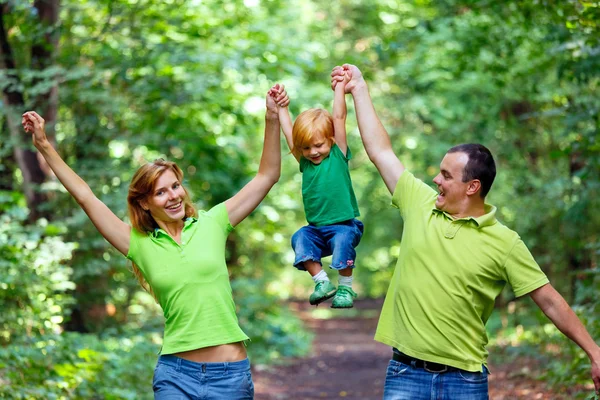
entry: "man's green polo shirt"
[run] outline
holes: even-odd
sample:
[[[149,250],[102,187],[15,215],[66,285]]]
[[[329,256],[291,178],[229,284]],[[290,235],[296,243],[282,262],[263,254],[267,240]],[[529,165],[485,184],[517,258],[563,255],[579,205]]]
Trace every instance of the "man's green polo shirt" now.
[[[229,343],[244,341],[249,338],[239,327],[225,259],[225,247],[227,236],[232,230],[225,204],[221,203],[208,211],[200,211],[197,219],[189,218],[185,221],[180,245],[162,229],[157,229],[151,233],[142,233],[132,228],[128,257],[136,264],[153,290],[164,313],[165,325],[162,354],[169,354]]]
[[[493,309],[495,300],[507,282],[510,284],[516,296],[522,296],[548,283],[548,280],[517,233],[498,222],[495,217],[496,208],[486,204],[486,214],[476,218],[455,219],[435,208],[436,191],[406,171],[401,176],[393,195],[392,204],[399,209],[404,222],[399,258],[386,297],[375,336],[375,340],[397,348],[404,353],[423,360],[444,364],[470,371],[481,371],[487,359],[486,345],[488,341],[485,325]]]

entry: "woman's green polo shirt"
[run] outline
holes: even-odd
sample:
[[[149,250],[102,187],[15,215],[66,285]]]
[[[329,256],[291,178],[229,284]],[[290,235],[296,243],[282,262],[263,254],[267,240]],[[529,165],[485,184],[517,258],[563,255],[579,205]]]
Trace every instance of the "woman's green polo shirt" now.
[[[518,235],[497,221],[495,217],[496,208],[486,204],[486,214],[480,217],[455,219],[435,208],[437,192],[405,170],[401,176],[393,195],[392,204],[400,210],[404,225],[398,261],[387,293],[375,336],[376,340],[397,348],[404,353],[423,360],[444,364],[470,371],[481,371],[487,359],[486,345],[488,341],[485,325],[493,309],[495,300],[506,284],[510,284],[516,296],[525,295],[549,282]]]
[[[208,211],[200,211],[198,218],[187,218],[181,236],[181,246],[162,229],[157,229],[151,233],[141,233],[135,229],[131,229],[131,237],[128,258],[136,264],[153,290],[164,314],[165,320],[164,338],[161,354],[169,354],[218,345],[244,341],[249,338],[239,326],[225,259],[225,247],[227,236],[232,230],[225,204],[221,203]]]

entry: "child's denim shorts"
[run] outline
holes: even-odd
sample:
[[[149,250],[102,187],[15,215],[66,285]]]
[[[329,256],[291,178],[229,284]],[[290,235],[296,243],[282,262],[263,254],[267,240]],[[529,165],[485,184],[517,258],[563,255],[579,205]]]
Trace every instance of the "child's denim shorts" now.
[[[235,362],[213,363],[200,363],[191,361],[172,355],[163,355],[159,357],[154,373],[153,382],[154,400],[171,399],[201,399],[224,400],[250,400],[254,398],[254,387],[251,375],[249,359]]]
[[[353,268],[356,256],[355,247],[359,244],[364,230],[364,224],[356,218],[330,225],[322,226],[307,225],[298,230],[292,237],[291,241],[295,254],[294,266],[300,270],[306,270],[303,263],[309,260],[315,261],[321,263],[321,258],[332,255],[332,261],[331,268],[338,270]]]

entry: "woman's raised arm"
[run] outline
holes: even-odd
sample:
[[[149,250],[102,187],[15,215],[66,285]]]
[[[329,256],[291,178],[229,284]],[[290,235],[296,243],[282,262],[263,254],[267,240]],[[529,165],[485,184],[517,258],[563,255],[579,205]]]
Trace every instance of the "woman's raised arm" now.
[[[265,131],[264,136],[264,145],[258,172],[256,176],[249,182],[236,194],[225,202],[231,224],[234,226],[240,223],[244,219],[257,207],[280,177],[281,161],[280,128],[278,109],[278,105],[287,106],[289,100],[285,91],[282,85],[277,88],[273,87],[267,94],[266,99]]]
[[[87,214],[92,222],[107,241],[123,254],[128,255],[131,227],[121,220],[101,201],[96,197],[86,182],[73,171],[64,161],[49,142],[46,136],[44,119],[35,112],[29,111],[22,115],[22,121],[25,131],[32,134],[33,143],[59,180]]]

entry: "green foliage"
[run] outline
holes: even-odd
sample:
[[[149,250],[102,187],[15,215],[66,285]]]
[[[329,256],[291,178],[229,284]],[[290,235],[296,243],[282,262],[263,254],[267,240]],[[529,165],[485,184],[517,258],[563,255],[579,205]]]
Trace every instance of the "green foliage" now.
[[[567,340],[530,299],[511,302],[507,308],[498,310],[492,317],[487,325],[488,333],[491,337],[490,346],[497,348],[493,351],[499,359],[495,359],[496,365],[501,362],[509,364],[518,362],[519,357],[526,357],[533,360],[546,367],[540,370],[541,374],[532,378],[540,379],[555,387],[560,394],[565,388],[581,388],[569,398],[580,399],[590,399],[590,395],[593,391],[593,384],[590,378],[590,361],[584,352],[572,342]],[[600,337],[600,321],[597,317],[598,313],[598,305],[589,304],[585,306],[575,306],[575,311],[592,337]],[[599,289],[597,277],[594,281],[595,291]]]
[[[298,357],[308,353],[312,335],[306,332],[301,323],[291,312],[285,304],[277,300],[274,294],[266,290],[266,282],[262,280],[241,278],[234,281],[232,286],[235,294],[241,297],[242,301],[238,303],[238,308],[237,312],[240,325],[251,339],[248,345],[249,356],[253,363],[262,364],[267,364],[283,357]]]
[[[498,206],[501,221],[519,232],[555,285],[574,302],[594,337],[599,337],[598,304],[599,213],[600,164],[598,78],[600,63],[597,3],[580,1],[522,0],[487,2],[469,0],[417,1],[393,0],[321,2],[302,0],[292,2],[227,0],[219,2],[62,0],[59,49],[53,67],[40,71],[32,67],[29,50],[44,32],[29,2],[13,2],[3,21],[19,65],[17,70],[0,70],[0,87],[23,89],[28,108],[35,97],[59,82],[59,104],[55,138],[60,153],[116,215],[126,217],[126,186],[136,168],[146,160],[161,156],[178,162],[186,174],[186,183],[202,209],[229,198],[256,172],[262,147],[264,96],[271,83],[284,82],[291,97],[293,116],[310,107],[331,108],[330,69],[344,62],[356,63],[366,76],[376,108],[403,163],[419,177],[430,182],[446,149],[461,142],[483,142],[496,154],[499,174],[488,200]],[[161,312],[140,289],[124,260],[97,232],[86,216],[54,180],[43,186],[51,201],[40,206],[52,211],[53,220],[27,225],[23,197],[10,191],[0,195],[0,285],[5,285],[0,292],[0,340],[6,343],[56,331],[61,321],[69,321],[70,307],[82,312],[85,331],[126,336],[129,330],[154,331],[162,324]],[[249,348],[254,363],[305,352],[309,338],[278,300],[307,294],[310,278],[292,268],[291,235],[305,223],[300,194],[300,176],[296,161],[289,155],[283,157],[281,179],[260,207],[229,236],[228,259],[241,323],[253,340]],[[389,192],[363,151],[349,100],[348,139],[354,155],[350,167],[366,230],[358,250],[355,282],[360,296],[382,296],[386,291],[397,256],[403,223],[390,204]],[[79,389],[92,396],[126,398],[131,394],[105,391],[94,377],[111,369],[122,375],[126,365],[119,362],[99,373],[94,365],[112,360],[107,344],[63,334],[54,340],[61,345],[71,339],[78,349],[92,349],[87,361],[58,352],[57,363],[63,365],[60,383],[40,397],[67,397]],[[586,382],[588,373],[580,351],[565,345],[566,339],[545,330],[534,331],[521,314],[518,320],[536,346],[556,345],[562,353],[553,358],[574,360],[574,364],[552,365],[547,379],[558,382]],[[16,188],[24,181],[11,155],[15,143],[0,137],[2,178]],[[6,127],[6,105],[0,101],[0,126]],[[14,343],[4,353],[33,351]],[[151,361],[140,363],[139,377],[149,373]],[[80,362],[80,373],[65,365]],[[24,369],[19,373],[29,378],[34,370]],[[25,352],[20,360],[39,357]],[[44,390],[36,382],[30,390]]]
[[[0,397],[11,399],[138,399],[151,398],[152,371],[156,360],[157,338],[155,334],[148,333],[141,335],[126,334],[120,337],[108,337],[100,338],[95,335],[84,335],[73,333],[66,333],[59,335],[47,335],[31,340],[19,340],[6,347],[0,349],[0,382]]]
[[[65,317],[65,307],[72,303],[68,291],[74,287],[71,278],[71,268],[63,263],[70,258],[75,244],[64,242],[60,235],[65,232],[63,227],[41,220],[35,225],[22,226],[28,215],[22,194],[14,192],[0,192],[0,277],[0,302],[2,309],[0,316],[0,344],[5,344],[15,339],[58,330]]]
[[[140,335],[138,328],[121,330],[118,336],[70,333],[21,338],[0,349],[0,397],[11,399],[136,399],[151,398],[152,375],[161,341],[161,334],[146,327]],[[303,356],[307,351],[310,339],[296,318],[292,316],[287,308],[262,293],[260,283],[237,280],[234,292],[245,295],[246,308],[238,310],[240,323],[251,338],[248,349],[253,364],[270,363],[279,358]]]

